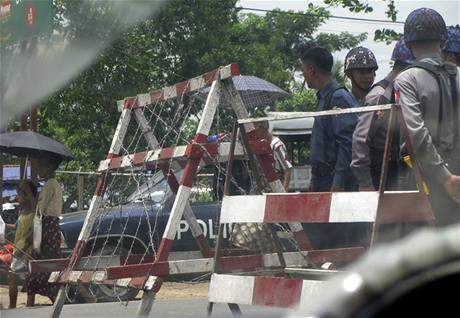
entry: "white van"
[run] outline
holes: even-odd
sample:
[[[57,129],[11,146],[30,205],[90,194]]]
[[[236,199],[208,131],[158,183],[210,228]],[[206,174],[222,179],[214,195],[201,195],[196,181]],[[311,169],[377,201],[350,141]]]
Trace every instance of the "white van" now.
[[[291,191],[306,191],[309,189],[311,178],[311,167],[309,159],[310,155],[310,139],[313,127],[314,118],[295,118],[297,119],[277,120],[271,121],[272,130],[272,134],[280,138],[286,145],[289,157],[294,167],[293,173],[291,175],[290,187]],[[275,112],[269,112],[268,116],[274,114]],[[282,114],[282,112],[276,112],[278,114]]]

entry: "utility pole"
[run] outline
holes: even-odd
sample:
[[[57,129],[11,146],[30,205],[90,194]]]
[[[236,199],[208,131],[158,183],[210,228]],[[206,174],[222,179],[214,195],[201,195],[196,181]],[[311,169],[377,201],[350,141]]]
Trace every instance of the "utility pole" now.
[[[0,39],[0,117],[3,117],[4,104],[5,88],[5,52],[4,45]],[[0,191],[1,195],[0,204],[0,217],[3,212],[3,174],[4,160],[3,155],[0,151]],[[0,128],[0,132],[1,134],[4,130]]]
[[[24,53],[26,44],[29,43],[29,50],[35,54],[37,49],[37,38],[45,34],[52,34],[53,26],[53,0],[18,0],[12,1],[0,0],[1,15],[2,21],[2,33],[0,39],[0,116],[4,117],[4,113],[6,110],[5,100],[7,80],[6,53],[6,46],[17,43],[21,43],[20,53]],[[0,193],[2,193],[0,210],[0,214],[3,209],[3,172],[4,158],[0,152]],[[37,112],[34,104],[30,111],[30,130],[37,131]],[[21,179],[24,175],[25,163],[21,163]],[[25,130],[27,119],[27,114],[25,121],[21,121],[21,128]],[[36,179],[36,173],[32,171],[32,180]]]

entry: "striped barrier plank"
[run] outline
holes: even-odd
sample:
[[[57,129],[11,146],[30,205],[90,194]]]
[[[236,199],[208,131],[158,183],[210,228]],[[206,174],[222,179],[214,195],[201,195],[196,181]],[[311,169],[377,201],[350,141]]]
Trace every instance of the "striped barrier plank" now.
[[[196,272],[208,272],[212,271],[215,261],[211,258],[200,259],[179,261],[159,262],[151,264],[140,264],[124,266],[113,266],[106,269],[107,279],[116,279],[129,277],[146,275],[151,267],[152,269],[151,274],[156,276],[184,274]],[[353,247],[346,248],[297,252],[285,252],[283,255],[288,266],[309,266],[308,261],[315,263],[323,263],[327,261],[334,263],[344,263],[352,261],[361,256],[364,252],[364,247]],[[223,271],[250,270],[263,267],[268,268],[281,267],[277,253],[264,254],[220,257],[218,261],[218,268]]]
[[[82,257],[78,265],[76,265],[75,270],[80,271],[105,271],[106,268],[112,266],[116,266],[124,264],[129,265],[147,263],[153,263],[155,260],[155,254],[131,254],[126,256],[115,255],[111,256],[90,256]],[[63,258],[59,259],[55,259],[33,260],[29,261],[29,272],[49,272],[62,271],[68,266],[70,259],[68,258]],[[170,252],[168,259],[170,261],[177,261],[182,260],[197,259],[202,257],[201,251],[197,250],[196,251],[176,252]],[[239,252],[246,252],[241,250],[225,250],[221,253],[226,256],[234,255],[235,256],[240,256]]]
[[[153,288],[153,284],[155,280],[156,276],[149,276],[146,283],[146,276],[138,277],[133,277],[121,279],[111,280],[104,280],[105,275],[104,271],[89,272],[81,271],[71,271],[69,274],[68,279],[66,283],[75,285],[80,284],[90,283],[90,282],[101,285],[105,285],[117,287],[122,287],[140,289],[149,290]],[[61,282],[62,280],[59,270],[51,273],[48,282],[53,283]]]
[[[320,291],[327,282],[316,280],[306,280],[277,277],[257,276],[246,276],[222,274],[213,274],[211,279],[208,298],[211,303],[230,303],[247,305],[268,306],[289,308],[293,308],[297,307]]]
[[[93,282],[105,284],[112,284],[114,280],[143,277],[150,271],[151,275],[158,276],[177,275],[194,273],[211,272],[214,265],[214,258],[199,258],[186,260],[149,263],[106,267],[98,266],[98,268],[81,266],[68,275],[72,277],[72,283],[86,283]],[[360,247],[348,248],[299,252],[287,252],[283,253],[287,266],[298,266],[307,267],[309,264],[306,255],[311,262],[322,263],[326,261],[334,263],[344,263],[352,261],[361,256],[364,252],[364,248]],[[233,256],[227,256],[219,258],[219,269],[226,272],[238,270],[254,270],[260,268],[278,268],[281,266],[277,253],[264,254]],[[59,270],[58,268],[51,277],[49,282],[62,282],[63,278],[58,276]],[[85,263],[83,258],[81,264]]]
[[[110,171],[120,169],[124,169],[146,165],[152,165],[163,162],[168,163],[171,159],[176,160],[187,160],[189,155],[196,151],[196,156],[203,155],[203,162],[210,164],[215,162],[208,157],[210,156],[220,162],[224,162],[228,159],[230,146],[229,142],[195,145],[191,144],[187,145],[165,148],[141,152],[117,157],[114,156],[101,161],[98,168],[98,172]],[[235,157],[241,157],[245,155],[242,145],[238,143],[235,149]],[[264,144],[266,142],[259,142]]]
[[[227,196],[223,198],[220,223],[227,223],[250,222],[257,223],[293,222],[312,223],[334,223],[375,222],[379,205],[379,192],[348,192],[328,193],[319,193],[272,194],[241,196]],[[418,191],[396,191],[394,192],[386,192],[383,196],[381,206],[383,216],[379,217],[383,223],[425,221],[432,220],[433,216]],[[391,207],[384,207],[390,203]]]
[[[127,109],[133,109],[150,105],[160,102],[179,97],[185,94],[189,94],[212,84],[214,81],[227,79],[234,76],[240,75],[239,64],[232,64],[225,66],[196,77],[159,90],[152,91],[148,93],[140,94],[117,101],[118,110]]]
[[[118,255],[108,256],[92,256],[82,257],[79,263],[75,266],[74,270],[81,271],[95,270],[94,271],[104,270],[108,267],[113,266],[119,266],[123,264],[132,265],[130,264],[146,263],[150,263],[154,262],[155,258],[154,254],[131,254],[128,256],[122,256]],[[63,271],[69,264],[70,258],[61,259],[30,260],[29,265],[29,273]]]

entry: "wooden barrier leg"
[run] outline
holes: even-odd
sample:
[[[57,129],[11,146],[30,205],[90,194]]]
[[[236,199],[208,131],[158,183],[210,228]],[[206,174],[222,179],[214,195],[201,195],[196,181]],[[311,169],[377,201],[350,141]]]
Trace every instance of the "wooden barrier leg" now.
[[[137,315],[137,317],[141,318],[142,317],[148,317],[150,313],[155,299],[156,293],[157,292],[151,291],[144,291],[144,294],[138,308]]]
[[[239,305],[233,303],[229,303],[228,306],[230,310],[234,317],[235,316],[242,316],[242,313],[240,308]]]
[[[190,228],[192,235],[195,239],[199,247],[203,257],[212,257],[212,252],[209,245],[199,224],[194,214],[189,202],[187,202],[184,210],[183,215],[186,221]],[[165,165],[160,166],[164,176],[167,180],[169,186],[171,190],[174,194],[177,194],[179,187],[179,183],[176,177],[171,169]]]
[[[214,305],[214,303],[213,302],[209,302],[207,306],[207,315],[209,318],[212,314],[213,309]]]
[[[379,201],[378,206],[380,203],[384,194],[385,190],[388,173],[390,156],[391,146],[393,136],[394,128],[394,122],[396,118],[396,113],[393,105],[390,111],[390,115],[387,130],[384,152],[384,157],[383,157],[379,188]],[[373,224],[370,246],[371,247],[378,241],[379,224],[378,209],[377,211],[376,218]]]
[[[57,296],[55,301],[53,305],[53,309],[51,317],[53,318],[57,318],[59,317],[65,302],[66,296],[66,284],[62,284],[60,288]]]
[[[192,153],[193,154],[188,154],[189,158],[187,162],[181,182],[177,192],[175,200],[158,250],[158,260],[162,261],[166,261],[175,236],[179,227],[180,221],[183,215],[184,210],[188,202],[196,174],[202,155],[201,153],[197,155]],[[200,120],[194,140],[194,143],[199,144],[207,142],[207,138],[218,104],[221,90],[219,81],[214,81],[211,87],[202,116]]]
[[[154,279],[148,281],[144,286],[144,293],[141,302],[138,307],[137,316],[139,318],[144,318],[149,316],[153,305],[155,300],[156,295],[162,286],[163,281],[164,280],[160,277],[147,276]]]

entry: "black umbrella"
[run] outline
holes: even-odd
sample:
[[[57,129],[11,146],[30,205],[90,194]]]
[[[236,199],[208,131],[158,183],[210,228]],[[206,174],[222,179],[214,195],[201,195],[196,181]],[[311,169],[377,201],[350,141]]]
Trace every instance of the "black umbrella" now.
[[[0,134],[0,152],[14,155],[20,157],[24,157],[39,158],[51,153],[59,156],[64,160],[74,160],[75,158],[71,152],[61,143],[35,132],[29,131],[20,131],[16,132]]]
[[[273,84],[255,76],[234,76],[232,79],[236,89],[239,93],[244,103],[248,107],[252,107],[273,105],[277,98],[289,96],[290,94]],[[210,90],[210,86],[200,90],[194,95],[195,98],[204,103]],[[231,108],[230,102],[225,98],[221,96],[219,103],[219,107]]]

